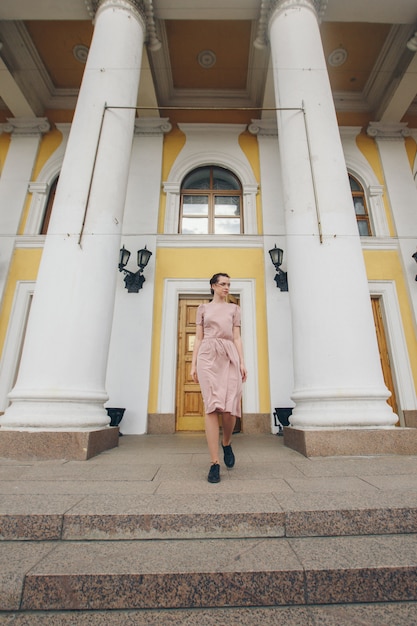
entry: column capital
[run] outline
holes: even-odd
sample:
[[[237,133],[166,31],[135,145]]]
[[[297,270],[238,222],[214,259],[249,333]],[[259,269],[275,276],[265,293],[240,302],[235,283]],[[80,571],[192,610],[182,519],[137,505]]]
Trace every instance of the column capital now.
[[[169,118],[143,117],[145,118],[137,118],[135,121],[135,126],[134,131],[135,135],[150,136],[156,136],[166,134],[172,130],[172,125],[169,121]]]
[[[102,6],[107,5],[136,11],[146,26],[147,34],[147,42],[151,50],[158,50],[161,46],[161,42],[157,34],[154,13],[153,0],[84,0],[89,14],[93,20]]]
[[[409,128],[407,128],[407,123],[394,123],[374,122],[370,122],[367,131],[367,135],[378,140],[393,141],[403,140],[406,137],[410,136],[411,132]]]
[[[19,137],[38,136],[47,132],[50,130],[50,124],[47,118],[43,117],[44,118],[7,118],[7,122],[3,124],[0,124],[0,128],[2,132],[9,133]]]
[[[269,118],[265,119],[252,119],[251,123],[248,127],[248,131],[253,135],[266,136],[277,136],[278,132],[277,126],[277,122],[276,118]]]
[[[322,18],[327,7],[328,0],[261,0],[261,6],[258,24],[258,29],[256,38],[254,42],[254,46],[260,49],[268,45],[268,26],[271,16],[277,11],[281,11],[290,8],[298,8],[302,7],[314,10],[317,15],[318,19]]]

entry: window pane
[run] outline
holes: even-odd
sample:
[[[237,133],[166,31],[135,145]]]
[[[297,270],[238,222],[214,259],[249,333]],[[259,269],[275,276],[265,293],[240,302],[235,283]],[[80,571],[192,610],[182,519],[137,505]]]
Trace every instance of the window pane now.
[[[191,234],[195,235],[202,234],[208,234],[208,218],[182,218],[182,234]]]
[[[356,215],[367,215],[366,210],[364,204],[363,198],[359,197],[355,197],[353,198],[355,210]]]
[[[234,175],[230,172],[222,168],[214,167],[213,170],[213,189],[224,190],[240,190],[240,185],[238,181]]]
[[[367,220],[358,220],[357,223],[360,236],[370,236],[371,234]]]
[[[215,196],[215,216],[240,216],[240,198],[237,196]]]
[[[188,175],[184,180],[182,187],[184,189],[210,189],[210,167],[202,167],[195,170]]]
[[[208,196],[203,196],[184,195],[183,200],[183,215],[208,215]]]
[[[363,191],[361,187],[355,179],[350,176],[349,177],[351,191]]]
[[[240,220],[235,218],[215,218],[215,234],[240,234]]]

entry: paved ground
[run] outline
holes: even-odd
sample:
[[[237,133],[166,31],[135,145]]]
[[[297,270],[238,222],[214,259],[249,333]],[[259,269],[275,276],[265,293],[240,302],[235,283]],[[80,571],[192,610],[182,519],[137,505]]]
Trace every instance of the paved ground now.
[[[403,533],[415,533],[417,508],[417,456],[385,456],[318,458],[309,459],[283,446],[283,439],[274,435],[250,436],[239,434],[234,437],[233,445],[237,459],[235,469],[227,470],[222,464],[220,484],[207,483],[209,463],[204,434],[178,434],[170,436],[121,436],[118,447],[85,462],[63,461],[16,461],[0,459],[0,515],[4,521],[9,515],[14,525],[22,518],[22,532],[26,530],[29,515],[33,524],[32,533],[36,533],[36,516],[48,516],[48,525],[42,524],[43,531],[61,532],[62,515],[67,516],[67,533],[76,532],[70,525],[71,517],[79,523],[83,515],[133,515],[140,509],[156,515],[163,513],[169,522],[170,515],[202,513],[242,512],[267,514],[281,510],[297,512],[319,511],[320,524],[325,524],[327,519],[336,520],[343,535],[346,531],[346,524],[353,523],[357,511],[366,511],[366,516],[357,516],[357,535],[361,534],[363,523],[380,523],[376,513],[384,508],[392,512],[392,520],[385,515],[383,532],[390,532],[390,522],[404,524]],[[104,612],[45,614],[15,614],[12,607],[0,607],[0,622],[18,624],[190,624],[207,625],[238,624],[335,625],[350,624],[404,626],[417,624],[417,604],[412,601],[390,604],[316,607],[229,609],[123,612]],[[7,584],[7,571],[14,572],[15,563],[2,561],[3,577]],[[353,512],[351,518],[327,515],[340,509]],[[299,519],[305,528],[310,519],[302,515]],[[43,550],[43,543],[31,542],[36,550]],[[53,527],[55,515],[57,528]]]
[[[417,456],[388,456],[307,458],[283,445],[283,439],[275,435],[252,436],[241,434],[234,435],[233,446],[237,458],[234,470],[221,469],[221,483],[212,485],[206,481],[209,465],[209,461],[204,434],[186,434],[164,435],[123,436],[119,438],[119,447],[101,454],[87,461],[16,461],[0,458],[0,495],[48,496],[38,500],[44,506],[50,496],[74,496],[87,495],[104,496],[150,494],[164,495],[247,494],[301,495],[313,497],[319,500],[342,495],[344,501],[351,499],[355,501],[362,496],[368,500],[386,495],[396,500],[417,496]],[[0,505],[4,513],[4,504]]]

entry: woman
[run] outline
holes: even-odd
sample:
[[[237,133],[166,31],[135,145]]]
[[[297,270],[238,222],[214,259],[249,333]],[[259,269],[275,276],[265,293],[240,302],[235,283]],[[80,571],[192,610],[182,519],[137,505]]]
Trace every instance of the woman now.
[[[200,383],[205,409],[205,430],[211,461],[208,481],[212,483],[220,483],[219,446],[219,414],[222,414],[222,445],[225,465],[230,469],[235,465],[235,458],[231,445],[231,440],[236,420],[241,414],[242,381],[246,381],[247,373],[243,357],[243,351],[240,330],[240,309],[237,305],[226,302],[230,287],[230,276],[225,273],[217,273],[209,280],[213,297],[212,302],[198,306],[196,322],[196,334],[190,375],[196,383]]]

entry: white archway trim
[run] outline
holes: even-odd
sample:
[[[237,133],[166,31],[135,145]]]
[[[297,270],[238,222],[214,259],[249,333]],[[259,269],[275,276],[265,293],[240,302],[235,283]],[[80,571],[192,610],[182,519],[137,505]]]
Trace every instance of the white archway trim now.
[[[18,281],[16,285],[16,289],[10,317],[10,321],[7,332],[0,366],[0,411],[4,411],[9,404],[8,395],[12,388],[16,378],[20,360],[21,350],[25,333],[32,298],[36,283],[33,281]]]
[[[180,125],[180,128],[188,135],[192,135],[194,139],[198,130],[204,140],[205,149],[201,149],[201,142],[195,141],[193,146],[189,148],[185,147],[180,153],[172,168],[167,181],[163,182],[163,189],[167,196],[166,203],[164,234],[171,234],[178,233],[181,182],[187,174],[195,168],[210,165],[217,165],[233,172],[238,178],[242,185],[244,230],[245,234],[257,234],[256,196],[259,187],[249,163],[246,158],[238,143],[238,135],[246,128],[226,125],[208,125],[204,128],[200,126],[197,129],[187,125]],[[217,131],[223,133],[233,133],[236,137],[236,151],[210,150],[207,144],[207,133],[213,133]],[[241,156],[237,156],[236,152],[240,152]]]
[[[45,164],[38,176],[36,181],[29,182],[28,189],[29,193],[32,193],[32,199],[26,224],[24,234],[27,235],[39,235],[51,184],[59,174],[61,170],[71,126],[70,124],[57,124],[57,128],[62,134],[62,140],[59,146]]]
[[[404,334],[395,281],[369,281],[369,288],[371,296],[380,296],[383,302],[384,320],[388,337],[390,352],[399,404],[403,410],[413,410],[417,409],[417,400],[415,392],[413,376],[408,353],[406,339]]]
[[[365,192],[369,211],[375,237],[389,237],[390,235],[383,196],[385,186],[381,185],[369,163],[359,150],[356,143],[356,137],[359,133],[357,128],[354,133],[351,129],[339,128],[341,136],[346,164],[348,171],[359,180],[363,187]]]
[[[164,286],[164,299],[161,335],[160,370],[158,393],[158,413],[175,413],[175,398],[177,367],[178,304],[179,296],[203,296],[208,295],[208,279],[166,279]],[[245,357],[245,362],[249,373],[247,382],[243,386],[243,413],[259,413],[259,393],[257,371],[256,314],[255,287],[256,289],[255,279],[245,279],[237,280],[233,279],[233,293],[239,293],[242,312],[242,326],[241,331]]]

